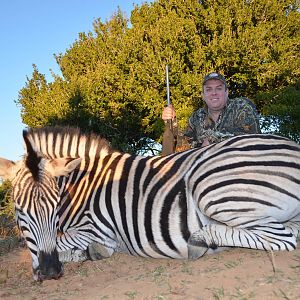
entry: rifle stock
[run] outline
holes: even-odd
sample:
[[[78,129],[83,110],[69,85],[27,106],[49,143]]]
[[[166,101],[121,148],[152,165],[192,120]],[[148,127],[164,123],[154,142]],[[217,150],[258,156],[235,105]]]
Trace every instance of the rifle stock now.
[[[163,156],[171,154],[175,152],[176,144],[176,138],[174,133],[173,120],[167,120],[165,123],[165,127],[163,136],[162,147],[162,154]],[[169,82],[168,65],[166,65],[166,75],[167,95],[167,106],[171,105],[170,96]]]

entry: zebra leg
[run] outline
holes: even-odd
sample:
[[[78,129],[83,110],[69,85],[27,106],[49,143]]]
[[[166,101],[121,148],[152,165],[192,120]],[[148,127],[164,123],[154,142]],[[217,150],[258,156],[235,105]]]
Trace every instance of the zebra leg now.
[[[91,260],[98,260],[110,257],[113,254],[114,250],[96,242],[92,242],[91,245],[90,243],[87,250],[90,261]]]
[[[296,238],[298,241],[300,238],[300,214],[298,214],[290,220],[288,222],[284,223],[284,225]]]
[[[202,227],[204,228],[200,230],[193,233],[188,240],[188,259],[189,259],[193,260],[203,256],[208,250],[210,248],[215,250],[217,247],[214,242],[208,235],[206,237],[203,229],[206,227]]]
[[[113,253],[114,252],[113,250],[93,241],[88,247],[87,250],[74,249],[70,249],[65,251],[58,252],[59,254],[59,261],[64,263],[67,262],[80,262],[88,260],[98,260],[110,257]]]
[[[61,262],[67,262],[72,261],[77,262],[87,260],[98,260],[109,257],[113,254],[114,250],[92,240],[88,245],[87,243],[88,241],[82,239],[81,234],[80,236],[80,231],[71,228],[57,236],[57,245],[59,252]],[[74,247],[70,249],[69,247]]]
[[[88,255],[86,250],[74,249],[69,249],[69,250],[58,252],[59,257],[59,261],[63,263],[70,262],[80,262],[88,260]]]
[[[98,243],[94,242],[93,242],[88,246],[87,250],[74,249],[70,249],[65,251],[58,252],[59,254],[59,261],[64,263],[69,262],[80,262],[88,260],[98,260],[110,257],[114,251]]]
[[[204,226],[201,230],[194,232],[188,240],[188,257],[191,259],[195,259],[204,255],[209,248],[215,249],[218,247],[238,247],[262,250],[286,250],[290,251],[295,249],[297,245],[295,234],[294,236],[295,228],[294,226],[292,232],[290,228],[285,228],[282,223],[274,222],[269,223],[263,223],[246,228],[232,227],[221,224],[212,224]]]

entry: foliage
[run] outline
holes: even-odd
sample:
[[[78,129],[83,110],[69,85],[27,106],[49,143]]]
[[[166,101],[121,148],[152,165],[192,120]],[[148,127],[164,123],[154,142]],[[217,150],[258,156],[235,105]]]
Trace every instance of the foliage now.
[[[52,82],[48,82],[34,64],[32,78],[28,78],[25,86],[20,90],[18,102],[22,109],[23,122],[32,127],[47,125],[62,124],[76,125],[85,129],[90,129],[108,138],[117,149],[136,153],[144,150],[149,140],[160,142],[164,125],[161,119],[161,113],[166,101],[165,64],[170,66],[170,83],[171,99],[176,109],[180,127],[184,128],[188,117],[194,109],[202,105],[201,94],[201,80],[206,73],[214,70],[223,73],[229,81],[232,96],[247,96],[255,100],[261,113],[282,118],[282,114],[268,110],[279,105],[280,97],[255,97],[262,92],[278,91],[294,84],[300,73],[300,33],[299,0],[282,0],[278,1],[264,0],[260,1],[220,0],[160,0],[150,3],[145,3],[134,8],[129,21],[119,9],[105,24],[99,19],[94,22],[93,32],[80,33],[78,38],[66,52],[56,55],[56,60],[61,70],[61,76],[54,74]]]
[[[15,222],[15,214],[14,207],[11,195],[11,183],[8,181],[2,181],[4,182],[0,182],[0,238],[17,235],[18,233]],[[1,244],[0,246],[0,255],[1,253]]]
[[[11,183],[8,181],[2,181],[4,182],[0,182],[0,215],[6,214],[5,215],[13,216],[14,214],[14,210],[11,195]]]
[[[267,131],[271,133],[282,135],[294,140],[300,144],[300,78],[295,85],[291,86],[281,89],[269,92],[261,93],[256,97],[260,100],[258,101],[263,101],[266,99],[270,102],[269,106],[264,108],[266,117],[264,118],[262,126]]]

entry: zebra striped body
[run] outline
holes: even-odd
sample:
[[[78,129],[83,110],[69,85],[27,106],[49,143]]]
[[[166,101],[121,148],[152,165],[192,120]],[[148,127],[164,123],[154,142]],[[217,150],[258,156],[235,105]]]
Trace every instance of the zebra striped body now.
[[[86,250],[92,243],[102,246],[110,256],[116,250],[134,255],[157,258],[199,258],[210,248],[233,246],[269,250],[291,250],[295,248],[300,221],[300,146],[284,138],[267,135],[251,135],[239,136],[205,148],[191,150],[164,157],[139,157],[112,151],[106,141],[94,135],[84,135],[73,129],[44,128],[29,130],[24,136],[27,147],[27,158],[22,162],[16,164],[13,180],[14,196],[18,220],[32,255],[34,273],[41,272],[41,252],[54,256],[59,252],[74,249]],[[43,225],[38,221],[42,216],[45,221]],[[33,205],[36,201],[43,206]],[[74,157],[82,160],[73,161]]]

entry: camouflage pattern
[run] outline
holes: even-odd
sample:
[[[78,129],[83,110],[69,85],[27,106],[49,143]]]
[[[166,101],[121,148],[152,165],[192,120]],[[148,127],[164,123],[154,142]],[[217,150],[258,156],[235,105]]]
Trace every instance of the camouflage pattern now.
[[[206,108],[201,108],[194,112],[189,119],[189,125],[181,138],[181,142],[178,149],[180,150],[185,149],[188,143],[190,147],[200,147],[202,144],[204,139],[208,139],[210,143],[216,143],[233,136],[251,133],[260,133],[258,114],[255,106],[248,98],[236,98],[232,99],[228,99],[227,105],[223,110],[216,123],[210,116]]]

